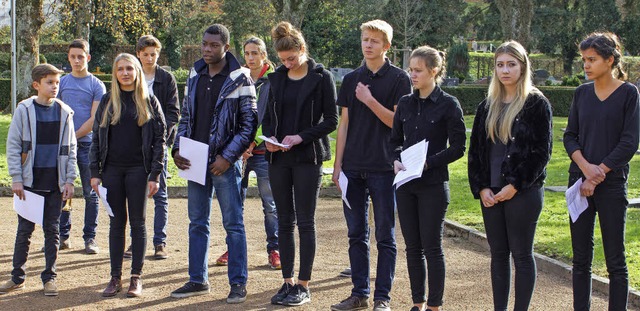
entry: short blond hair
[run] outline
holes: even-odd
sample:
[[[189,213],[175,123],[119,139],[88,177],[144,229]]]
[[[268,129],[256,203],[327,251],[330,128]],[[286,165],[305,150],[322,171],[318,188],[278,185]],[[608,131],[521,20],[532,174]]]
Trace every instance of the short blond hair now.
[[[363,23],[360,27],[361,31],[367,30],[372,31],[376,31],[381,32],[386,43],[390,45],[392,41],[393,35],[393,29],[391,25],[385,21],[377,19]]]

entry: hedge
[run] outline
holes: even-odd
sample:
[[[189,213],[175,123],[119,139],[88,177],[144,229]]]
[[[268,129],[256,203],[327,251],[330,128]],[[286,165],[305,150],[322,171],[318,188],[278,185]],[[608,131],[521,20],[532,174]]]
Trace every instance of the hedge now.
[[[487,86],[459,86],[455,87],[443,87],[443,90],[459,99],[459,101],[465,114],[475,114],[477,106],[486,96]],[[539,88],[549,100],[552,106],[554,116],[568,116],[573,97],[575,87],[560,87],[540,86]]]
[[[460,101],[463,110],[465,114],[475,114],[476,107],[486,96],[487,86],[468,86],[464,85],[455,87],[442,87],[446,92],[456,97]],[[568,116],[575,88],[571,87],[557,87],[541,86],[539,88],[551,102],[554,116]],[[0,102],[0,110],[6,111],[9,106],[11,96],[10,94],[11,86],[10,79],[0,79],[0,98],[5,99]],[[181,101],[184,93],[185,83],[178,83],[178,93]],[[111,81],[103,81],[108,90],[110,89]]]

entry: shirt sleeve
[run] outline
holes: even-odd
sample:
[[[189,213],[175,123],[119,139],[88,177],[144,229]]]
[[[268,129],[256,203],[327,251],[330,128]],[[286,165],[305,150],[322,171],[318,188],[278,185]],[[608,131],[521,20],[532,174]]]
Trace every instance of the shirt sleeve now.
[[[99,101],[101,100],[103,96],[106,92],[106,88],[103,82],[96,77],[95,80],[95,84],[93,88],[93,95],[92,102]],[[116,81],[112,82],[113,83]]]

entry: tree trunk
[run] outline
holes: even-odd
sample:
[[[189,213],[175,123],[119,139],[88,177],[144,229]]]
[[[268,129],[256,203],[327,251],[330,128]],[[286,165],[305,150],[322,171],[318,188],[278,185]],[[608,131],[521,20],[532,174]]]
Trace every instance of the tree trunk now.
[[[315,1],[313,0],[271,0],[271,4],[272,4],[281,20],[288,21],[296,28],[300,29],[305,17],[306,10],[309,5]]]
[[[505,41],[506,40],[515,40],[522,44],[525,48],[529,49],[530,39],[530,34],[531,20],[534,12],[532,0],[496,0],[496,3],[500,12],[501,18],[501,25]]]
[[[43,4],[43,0],[16,0],[16,34],[17,81],[17,100],[19,101],[29,97],[30,93],[31,79],[31,72],[34,66],[38,64],[39,54],[39,32],[44,21],[42,8]]]
[[[86,0],[84,1],[78,1],[78,10],[74,14],[76,17],[76,22],[77,20],[75,31],[75,37],[84,39],[89,41],[90,29],[90,25],[92,14],[91,10],[92,8],[92,0]]]

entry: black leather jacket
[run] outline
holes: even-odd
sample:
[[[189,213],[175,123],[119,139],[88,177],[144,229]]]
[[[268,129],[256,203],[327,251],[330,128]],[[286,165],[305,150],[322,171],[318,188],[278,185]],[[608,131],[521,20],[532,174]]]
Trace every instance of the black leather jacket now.
[[[328,135],[336,129],[338,122],[338,116],[336,102],[337,97],[333,75],[320,64],[309,58],[307,62],[308,66],[308,73],[299,92],[297,99],[295,120],[282,120],[283,110],[284,108],[281,103],[284,95],[288,69],[281,65],[272,73],[268,75],[270,84],[269,101],[263,121],[263,135],[267,137],[273,136],[282,139],[278,134],[279,124],[286,122],[293,122],[298,135],[302,138],[303,142],[295,146],[289,151],[295,154],[297,162],[302,162],[318,164],[331,158],[331,152]],[[272,162],[274,157],[278,156],[279,152],[274,153],[266,152],[267,161]]]
[[[174,76],[169,72],[156,64],[156,69],[153,86],[153,92],[159,102],[163,112],[166,124],[167,134],[167,139],[166,146],[172,146],[176,133],[176,126],[179,120],[180,112],[180,105],[178,96],[177,83]]]
[[[512,136],[507,145],[506,156],[502,164],[501,173],[507,183],[513,185],[516,190],[523,190],[542,185],[546,176],[546,166],[550,159],[552,148],[552,114],[550,102],[540,93],[529,94],[523,108],[517,116],[512,126]],[[488,110],[486,98],[478,107],[472,130],[468,155],[468,175],[471,191],[475,198],[479,200],[479,193],[482,189],[490,187],[490,155],[492,142],[488,138],[485,126]]]
[[[166,130],[164,117],[158,101],[153,95],[149,103],[152,109],[153,117],[142,126],[142,150],[145,170],[149,173],[148,180],[159,182],[159,176],[164,167],[164,155],[166,134]],[[109,147],[108,144],[109,126],[104,127],[100,127],[104,116],[104,111],[111,96],[111,92],[107,92],[102,98],[96,112],[93,127],[93,133],[89,156],[90,160],[91,178],[100,178],[106,162]]]

